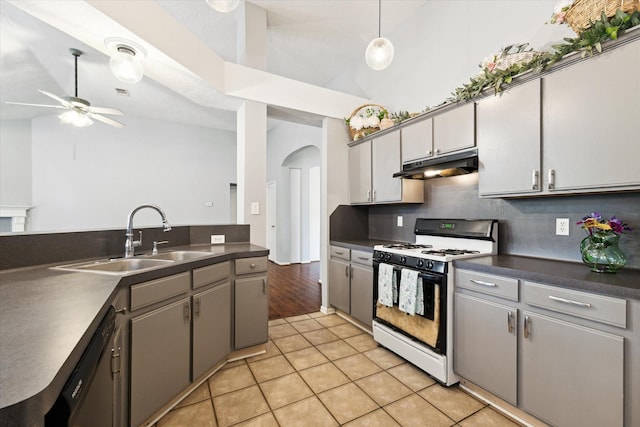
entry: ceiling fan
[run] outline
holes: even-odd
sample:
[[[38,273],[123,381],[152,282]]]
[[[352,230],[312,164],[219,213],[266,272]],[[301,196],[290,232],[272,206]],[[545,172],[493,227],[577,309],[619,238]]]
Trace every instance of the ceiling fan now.
[[[61,105],[34,104],[7,101],[8,104],[31,106],[61,109],[68,110],[58,116],[63,124],[71,124],[77,127],[82,127],[92,125],[94,119],[118,128],[122,128],[126,125],[103,115],[124,115],[120,110],[112,108],[92,107],[89,101],[78,97],[78,57],[84,53],[79,50],[71,47],[70,52],[75,58],[75,96],[68,96],[60,97],[46,91],[38,90],[41,93],[59,102]]]

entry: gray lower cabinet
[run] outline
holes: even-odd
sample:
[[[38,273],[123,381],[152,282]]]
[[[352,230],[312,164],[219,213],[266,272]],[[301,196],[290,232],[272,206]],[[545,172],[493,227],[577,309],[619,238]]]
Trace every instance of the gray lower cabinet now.
[[[328,265],[329,287],[329,304],[344,312],[349,313],[350,311],[350,284],[349,271],[350,263],[346,261],[337,259],[330,259]]]
[[[370,326],[373,313],[373,283],[372,252],[353,250],[347,248],[331,245],[330,250],[329,269],[329,303],[337,309]]]
[[[184,298],[160,308],[131,319],[131,348],[130,425],[138,425],[187,387],[190,383],[190,347],[191,335],[190,302],[189,298]]]
[[[236,272],[234,303],[235,328],[234,335],[234,349],[240,349],[268,342],[268,319],[269,315],[268,302],[268,293],[267,268],[268,262],[266,257],[235,259],[235,274]]]
[[[553,425],[566,427],[605,426],[623,426],[624,384],[624,341],[622,337],[588,328],[528,311],[524,311],[524,337],[522,341],[522,407],[528,412]]]
[[[372,253],[354,250],[351,255],[352,259],[350,269],[350,315],[364,324],[371,326],[373,313],[373,280]]]
[[[457,373],[512,404],[517,406],[517,343],[516,328],[517,309],[513,307],[456,292],[454,301],[455,309],[454,336],[454,368]]]
[[[230,281],[193,295],[193,330],[192,345],[193,349],[192,364],[192,379],[196,380],[212,368],[232,351],[231,327],[231,316],[232,294]]]

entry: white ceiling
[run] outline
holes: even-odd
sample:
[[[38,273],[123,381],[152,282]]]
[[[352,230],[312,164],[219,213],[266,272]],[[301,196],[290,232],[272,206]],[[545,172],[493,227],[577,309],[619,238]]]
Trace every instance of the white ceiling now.
[[[104,38],[126,34],[126,25],[111,21],[91,6],[91,2],[69,1],[1,1],[0,46],[1,62],[0,119],[30,118],[53,113],[50,109],[8,105],[6,101],[50,104],[50,100],[36,90],[41,89],[60,95],[73,95],[74,85],[73,56],[67,50],[73,47],[86,53],[79,58],[78,95],[90,101],[94,106],[119,108],[126,116],[136,116],[235,131],[235,111],[242,100],[224,95],[190,71],[168,61],[145,60],[145,79],[136,85],[122,84],[111,75],[103,42]],[[366,98],[367,94],[358,86],[354,70],[363,65],[365,45],[378,34],[378,2],[374,0],[246,0],[267,11],[266,72],[325,88],[332,88],[332,83],[339,80],[341,87],[349,87],[351,95]],[[226,62],[237,63],[237,31],[243,11],[242,6],[229,14],[221,14],[210,8],[204,0],[156,0],[157,4],[174,19]],[[390,33],[425,5],[426,0],[383,0],[382,5],[382,35]],[[280,107],[269,107],[269,117],[319,126],[320,116]],[[129,89],[130,97],[117,96],[115,88]],[[154,40],[138,40],[149,50],[154,50]],[[138,2],[154,0],[133,0]]]

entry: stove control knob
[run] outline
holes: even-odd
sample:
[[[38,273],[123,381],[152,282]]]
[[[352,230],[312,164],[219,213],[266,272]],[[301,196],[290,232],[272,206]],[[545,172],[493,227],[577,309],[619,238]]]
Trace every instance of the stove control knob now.
[[[400,263],[402,264],[406,264],[407,258],[405,256],[401,256],[400,259]]]
[[[385,254],[386,256],[386,260],[390,260],[392,256],[392,254],[390,253]]]
[[[424,265],[424,260],[420,259],[419,258],[416,262],[416,266],[419,267],[423,267]]]
[[[429,270],[433,269],[434,265],[433,261],[429,260],[427,262],[427,267]]]

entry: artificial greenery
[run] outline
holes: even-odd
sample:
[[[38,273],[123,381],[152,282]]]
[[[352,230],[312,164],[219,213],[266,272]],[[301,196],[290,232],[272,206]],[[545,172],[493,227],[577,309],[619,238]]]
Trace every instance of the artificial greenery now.
[[[575,38],[564,38],[565,43],[551,46],[555,52],[544,52],[528,62],[515,64],[503,70],[496,70],[490,71],[484,67],[483,73],[470,79],[470,82],[455,89],[451,96],[446,102],[457,102],[466,101],[478,96],[484,90],[493,87],[496,94],[502,90],[503,85],[511,83],[514,77],[528,71],[540,72],[570,53],[582,51],[582,56],[593,55],[594,51],[601,52],[602,48],[601,43],[605,41],[617,39],[618,35],[628,29],[640,24],[640,10],[628,14],[619,9],[610,19],[602,12],[600,19],[584,30]]]

